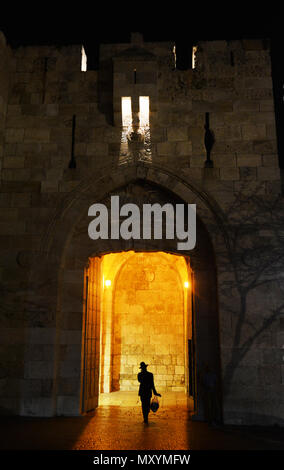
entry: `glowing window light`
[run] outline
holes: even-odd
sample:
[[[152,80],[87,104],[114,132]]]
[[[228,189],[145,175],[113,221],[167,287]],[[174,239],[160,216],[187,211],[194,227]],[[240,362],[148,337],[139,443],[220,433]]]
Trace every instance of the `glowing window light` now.
[[[81,52],[81,70],[82,72],[86,72],[87,70],[87,57],[83,46],[82,45]]]
[[[176,70],[176,48],[175,44],[173,48],[174,62],[174,67]]]
[[[187,282],[184,282],[184,286],[185,288],[189,288],[189,282],[185,281]]]
[[[122,119],[122,124],[124,127],[128,127],[132,125],[132,114],[131,97],[122,97],[121,99]]]
[[[111,285],[111,280],[105,280],[105,285],[106,287],[110,287]]]
[[[140,125],[141,127],[145,127],[149,126],[149,97],[147,96],[140,96],[139,99],[139,115]]]
[[[193,46],[192,51],[192,69],[195,69],[196,67],[196,60],[197,46]]]

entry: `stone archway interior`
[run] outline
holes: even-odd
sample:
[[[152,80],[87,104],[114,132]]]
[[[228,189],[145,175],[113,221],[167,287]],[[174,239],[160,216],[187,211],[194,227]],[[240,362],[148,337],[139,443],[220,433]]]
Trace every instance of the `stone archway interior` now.
[[[203,362],[219,364],[218,310],[214,254],[208,232],[200,218],[197,218],[197,243],[195,248],[189,252],[177,251],[177,239],[153,239],[149,240],[101,239],[94,242],[88,235],[89,218],[84,210],[87,200],[91,203],[99,199],[89,196],[78,201],[78,206],[74,207],[68,217],[73,224],[61,263],[60,282],[57,309],[59,313],[58,325],[65,325],[66,332],[61,326],[57,344],[56,383],[56,412],[60,414],[69,414],[84,413],[93,409],[100,403],[101,395],[115,395],[110,391],[124,387],[134,387],[141,360],[149,363],[149,369],[155,371],[156,385],[162,380],[160,391],[167,387],[182,387],[177,378],[179,364],[174,364],[175,358],[171,358],[172,363],[165,363],[170,359],[167,354],[156,354],[157,346],[153,341],[161,341],[161,337],[154,335],[150,342],[155,345],[146,355],[146,347],[138,354],[119,354],[119,347],[126,346],[124,333],[127,311],[122,315],[117,326],[114,320],[121,305],[114,305],[120,297],[115,295],[115,286],[122,283],[122,278],[126,279],[127,263],[133,255],[160,255],[160,263],[168,260],[167,268],[175,266],[177,275],[176,281],[177,291],[181,289],[187,302],[187,317],[185,314],[184,335],[184,387],[194,399],[194,403],[199,403],[198,375]],[[121,205],[127,203],[136,203],[138,207],[145,203],[164,205],[169,200],[173,203],[183,203],[181,199],[167,189],[169,185],[165,183],[166,189],[147,181],[135,180],[115,191],[114,195],[119,195]],[[184,281],[182,271],[175,260],[184,265],[184,273],[193,281],[194,293],[181,287]],[[151,274],[148,269],[140,275],[140,283],[150,282]],[[100,199],[110,212],[110,192],[104,199]],[[71,216],[80,212],[84,214],[75,220]],[[137,267],[131,279],[136,280],[138,274]],[[146,289],[138,289],[140,299]],[[65,348],[64,357],[60,352],[63,344]],[[190,336],[192,329],[195,333],[192,342]],[[159,372],[165,371],[164,366],[168,366],[168,374]],[[133,365],[132,371],[123,367]],[[195,311],[193,316],[190,311],[191,305]],[[149,331],[153,330],[154,326],[151,321]],[[192,316],[196,320],[191,328]],[[137,387],[135,392],[116,392],[137,394]],[[54,257],[57,249],[57,243],[54,247]],[[165,278],[162,285],[166,286],[167,281]],[[160,292],[153,300],[162,296]],[[130,282],[125,281],[125,289]],[[98,276],[94,274],[95,266],[97,271]],[[115,371],[115,362],[119,364]],[[109,286],[103,281],[110,281]],[[134,350],[135,344],[130,348]],[[153,349],[155,356],[153,361]]]
[[[133,392],[138,390],[137,374],[141,360],[149,365],[149,370],[154,373],[156,389],[160,392],[188,392],[188,382],[187,345],[191,335],[190,286],[188,270],[188,264],[183,256],[160,252],[141,252],[127,251],[123,252],[106,254],[100,258],[101,276],[99,283],[101,290],[100,366],[99,391],[104,394],[116,391]]]

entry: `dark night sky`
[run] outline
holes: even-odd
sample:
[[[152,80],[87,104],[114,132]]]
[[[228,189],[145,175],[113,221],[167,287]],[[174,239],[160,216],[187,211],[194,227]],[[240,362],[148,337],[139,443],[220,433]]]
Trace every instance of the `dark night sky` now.
[[[192,40],[213,39],[235,39],[243,37],[268,37],[282,35],[281,12],[273,9],[271,4],[254,8],[251,2],[228,2],[227,7],[224,1],[218,8],[218,2],[212,3],[208,6],[206,2],[163,2],[160,6],[157,1],[147,2],[115,2],[116,8],[109,1],[92,2],[93,8],[86,7],[84,2],[69,2],[66,10],[54,7],[49,3],[39,3],[29,9],[26,2],[21,8],[17,2],[6,15],[2,13],[0,19],[0,28],[4,33],[9,43],[13,46],[28,44],[66,44],[83,43],[88,53],[88,59],[92,60],[92,56],[99,42],[128,42],[131,30],[143,32],[145,41],[173,40],[179,43],[181,48]]]

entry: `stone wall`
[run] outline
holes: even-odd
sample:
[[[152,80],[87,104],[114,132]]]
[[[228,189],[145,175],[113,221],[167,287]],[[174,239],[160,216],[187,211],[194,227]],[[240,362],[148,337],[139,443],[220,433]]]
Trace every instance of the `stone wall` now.
[[[203,186],[222,205],[225,196],[244,187],[261,188],[263,195],[281,191],[276,142],[272,85],[269,49],[265,49],[261,41],[218,41],[198,44],[197,65],[194,70],[182,71],[173,69],[172,44],[166,43],[157,44],[145,43],[142,47],[155,55],[156,60],[149,65],[157,69],[155,85],[149,83],[147,72],[142,73],[136,87],[140,89],[140,93],[151,95],[150,153],[152,162],[158,165],[175,168],[177,164],[184,176]],[[119,101],[117,97],[112,107],[106,105],[112,97],[105,92],[103,86],[107,87],[107,79],[103,80],[106,59],[130,47],[126,45],[101,46],[101,71],[80,72],[81,48],[76,46],[62,48],[42,47],[25,47],[13,51],[9,99],[7,113],[2,175],[4,198],[11,199],[11,193],[22,193],[21,204],[28,208],[33,207],[26,216],[22,210],[22,218],[29,223],[39,199],[56,199],[56,195],[73,190],[85,174],[109,163],[117,164],[122,150],[122,131],[117,118],[115,127],[105,124],[113,118],[109,113],[118,113]],[[215,139],[211,155],[214,165],[213,169],[203,168],[206,157],[204,145],[205,112],[209,112],[209,123]],[[77,166],[76,171],[68,171],[72,144],[72,119],[75,114],[76,120],[74,151]],[[123,91],[128,82],[121,82],[121,72],[113,75],[113,88],[115,95]],[[129,65],[129,57],[124,61],[119,57],[120,68]],[[39,202],[42,209],[46,209],[45,203]],[[48,209],[46,215],[41,217],[48,218]]]
[[[131,258],[122,269],[117,279],[115,289],[113,326],[114,330],[113,347],[113,390],[137,390],[137,380],[138,366],[142,360],[149,365],[149,371],[154,372],[156,390],[167,391],[185,391],[185,332],[184,291],[178,272],[169,264],[170,260],[164,260],[160,254],[151,253],[147,254],[141,253]]]

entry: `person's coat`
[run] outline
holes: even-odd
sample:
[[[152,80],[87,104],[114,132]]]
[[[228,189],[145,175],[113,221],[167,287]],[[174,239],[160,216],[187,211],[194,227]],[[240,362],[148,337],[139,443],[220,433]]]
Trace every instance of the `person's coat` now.
[[[153,375],[151,372],[145,371],[141,371],[143,372],[138,373],[138,380],[140,384],[139,388],[139,392],[138,395],[144,398],[148,397],[147,398],[152,396],[152,390],[156,396],[157,393],[154,384],[154,380]]]

